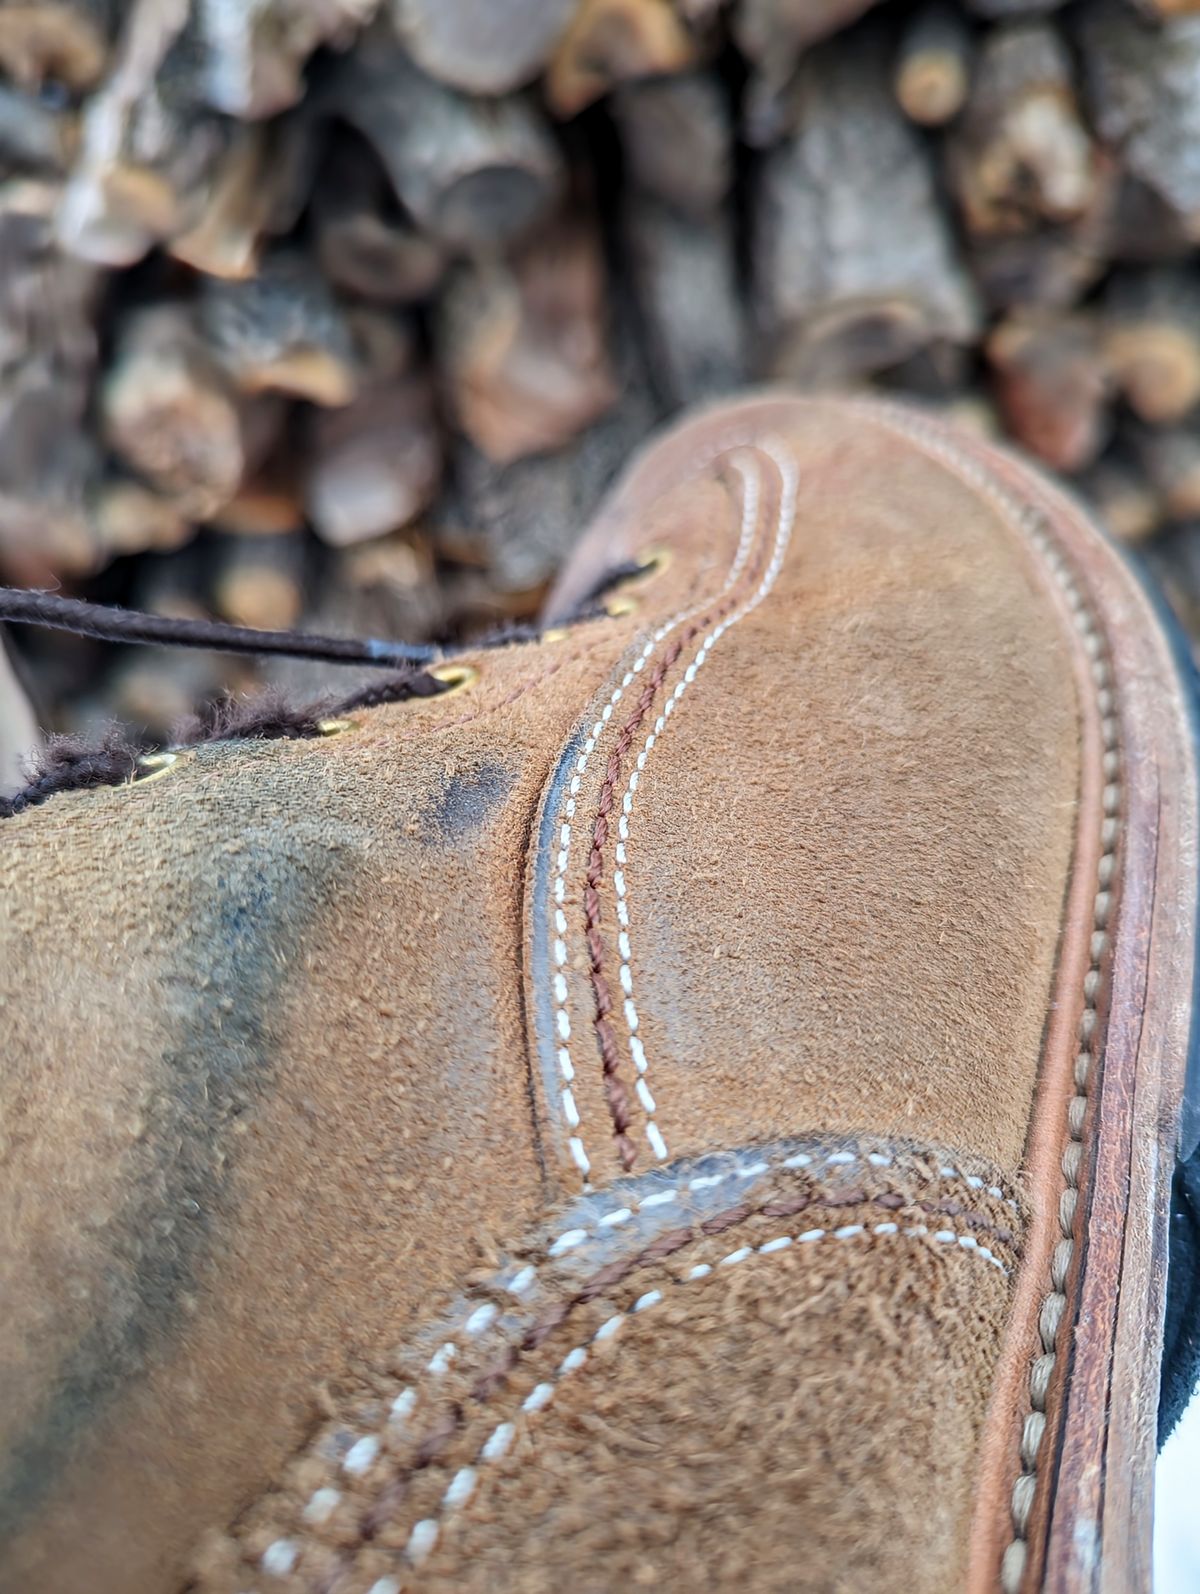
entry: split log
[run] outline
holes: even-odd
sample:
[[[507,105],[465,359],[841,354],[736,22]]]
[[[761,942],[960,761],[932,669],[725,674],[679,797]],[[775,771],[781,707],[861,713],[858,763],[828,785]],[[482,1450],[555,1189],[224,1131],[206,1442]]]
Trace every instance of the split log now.
[[[786,82],[804,52],[852,23],[878,4],[880,0],[736,0],[731,25],[734,39],[742,55],[777,88]]]
[[[556,197],[562,182],[561,158],[545,123],[527,100],[515,97],[475,101],[420,73],[394,42],[376,28],[342,64],[325,91],[328,108],[354,127],[374,148],[401,203],[419,226],[450,247],[497,246],[527,230]]]
[[[95,366],[98,343],[95,320],[102,282],[101,273],[64,255],[55,244],[53,225],[59,190],[52,182],[15,179],[0,184],[0,372],[9,372],[14,365],[33,360],[87,381]]]
[[[618,300],[611,342],[621,401],[563,449],[498,467],[465,439],[456,444],[448,486],[430,520],[439,553],[463,562],[481,562],[494,593],[522,596],[534,613],[540,597],[615,475],[660,418],[640,352],[629,328],[629,318]]]
[[[1110,533],[1120,541],[1131,544],[1144,542],[1158,530],[1162,520],[1162,504],[1138,462],[1126,447],[1118,446],[1108,451],[1094,464],[1078,476],[1075,485]]]
[[[205,105],[198,63],[204,56],[186,0],[135,0],[123,30],[112,72],[86,105],[82,121],[80,155],[63,196],[58,221],[60,239],[70,252],[102,265],[123,266],[139,260],[153,244],[186,230],[203,211],[212,177],[230,138],[230,124]]]
[[[690,73],[620,86],[613,97],[612,111],[618,127],[628,180],[632,187],[696,217],[709,216],[723,204],[733,183],[733,137],[729,105],[724,88],[712,74]]]
[[[315,186],[311,213],[317,259],[325,278],[336,288],[378,304],[409,304],[430,296],[445,270],[446,252],[435,240],[417,230],[402,213],[375,153],[362,139],[347,133],[329,150]]]
[[[1108,408],[1110,381],[1099,332],[1091,319],[1082,315],[1063,317],[1051,312],[1026,312],[1008,317],[991,332],[985,345],[999,407],[1011,436],[1052,467],[1063,472],[1076,472],[1095,460],[1106,439],[1109,425]]]
[[[913,15],[902,35],[895,68],[894,87],[898,103],[912,121],[924,126],[941,126],[957,115],[965,103],[970,83],[972,43],[971,33],[959,8],[949,0],[932,0]]]
[[[1104,217],[1065,227],[1044,227],[1022,234],[971,239],[966,244],[965,261],[981,297],[990,308],[1004,310],[1022,306],[1066,308],[1077,304],[1104,274],[1108,266],[1103,233]]]
[[[356,362],[364,389],[381,386],[404,375],[412,375],[423,368],[421,325],[414,319],[380,307],[356,305],[347,309],[346,320]]]
[[[1200,0],[905,0],[510,0],[4,0],[0,0],[0,164],[44,179],[35,185],[0,184],[0,567],[11,580],[81,579],[119,555],[147,568],[184,539],[200,563],[267,568],[249,539],[306,548],[331,625],[417,636],[529,615],[607,479],[660,413],[766,373],[812,385],[878,383],[1013,438],[1074,480],[1124,539],[1200,518],[1200,305],[1190,257],[1200,238]],[[166,695],[155,654],[119,665],[119,708]],[[614,271],[581,221],[540,223],[600,189]],[[232,663],[199,658],[171,713],[221,686]],[[81,701],[72,673],[99,674],[96,650],[67,651],[53,702]],[[105,373],[96,373],[101,264],[131,266],[105,293]],[[550,126],[607,94],[609,106],[559,134]],[[762,156],[734,150],[738,94],[744,142],[770,146]],[[443,436],[439,406],[466,435]],[[942,202],[965,223],[954,238]]]
[[[1067,309],[1077,305],[1110,268],[1118,226],[1125,181],[1104,151],[1097,151],[1096,185],[1089,206],[1079,218],[1059,225],[1041,221],[1009,233],[967,234],[963,246],[965,261],[985,304],[1002,311],[1020,307]]]
[[[1091,0],[1080,11],[1078,23],[1090,115],[1100,137],[1119,152],[1125,170],[1163,200],[1190,238],[1200,239],[1200,162],[1195,155],[1200,143],[1200,17],[1181,17],[1155,27],[1118,0]]]
[[[397,34],[418,66],[431,76],[455,88],[479,95],[503,95],[530,82],[546,65],[575,8],[577,0],[507,0],[500,6],[492,0],[392,0],[392,15]]]
[[[446,635],[449,620],[445,586],[438,580],[431,547],[418,530],[413,528],[325,554],[310,586],[307,605],[299,623],[304,629],[324,634],[401,638],[415,643]],[[303,660],[277,659],[266,664],[265,676],[296,701],[315,701],[324,696],[342,697],[378,683],[379,671]]]
[[[1189,426],[1163,427],[1129,427],[1128,431],[1131,447],[1160,505],[1163,518],[1176,521],[1200,520],[1200,430],[1194,423]]]
[[[647,195],[632,195],[626,200],[624,238],[631,277],[649,349],[651,378],[662,403],[669,409],[731,392],[744,383],[747,336],[737,276],[732,228],[727,218],[717,214],[706,220],[696,220]]]
[[[546,102],[558,117],[572,117],[620,83],[683,71],[695,64],[699,53],[698,41],[671,0],[581,0],[550,62],[545,83]]]
[[[294,628],[304,610],[305,548],[303,536],[297,533],[271,537],[224,536],[216,540],[212,553],[214,573],[211,589],[214,606],[221,616],[232,623],[269,630]]]
[[[72,385],[55,380],[45,368],[28,365],[5,378],[0,393],[0,561],[8,581],[31,586],[51,585],[60,575],[91,576],[104,562],[88,508],[88,496],[101,471],[100,451],[84,426],[85,395]]]
[[[0,162],[25,174],[58,175],[64,173],[72,157],[77,137],[77,125],[73,114],[47,104],[32,94],[9,85],[0,84]]]
[[[322,44],[344,49],[375,9],[376,0],[231,0],[199,0],[200,28],[203,47],[203,93],[209,105],[225,114],[245,120],[267,118],[295,104],[303,93],[303,68],[310,55]]]
[[[107,64],[112,36],[120,14],[119,0],[4,0],[0,5],[0,71],[24,87],[37,88],[49,81],[61,83],[74,93],[84,92],[98,82]]]
[[[350,333],[344,315],[323,278],[307,257],[290,248],[266,256],[256,277],[245,281],[205,279],[200,296],[200,322],[209,350],[240,391],[249,394],[277,392],[331,407],[350,402],[357,389],[357,375]]]
[[[54,244],[53,219],[58,189],[52,184],[18,180],[0,185],[0,553],[8,576],[40,585],[61,573],[86,573],[96,568],[98,552],[87,509],[87,495],[100,473],[99,454],[86,420],[97,354],[94,320],[101,281],[93,268],[63,256]]]
[[[271,211],[270,166],[272,138],[269,129],[258,125],[238,129],[216,168],[204,210],[195,224],[172,241],[169,252],[177,259],[196,270],[217,276],[239,279],[252,276],[257,268],[265,229]]]
[[[316,160],[312,119],[299,112],[270,123],[237,127],[226,150],[215,164],[203,206],[194,224],[168,241],[170,255],[197,271],[222,278],[244,279],[256,273],[267,241],[292,230],[307,202]]]
[[[1118,172],[1115,177],[1103,224],[1102,248],[1105,259],[1110,262],[1147,264],[1182,260],[1196,247],[1182,219],[1162,197],[1138,178],[1127,172]]]
[[[1140,272],[1117,272],[1110,281],[1105,298],[1106,353],[1116,381],[1134,412],[1148,423],[1163,424],[1181,420],[1200,400],[1200,284],[1190,269],[1163,266]]]
[[[301,531],[306,523],[306,511],[301,490],[299,465],[289,454],[272,458],[244,479],[230,500],[211,517],[210,524],[217,530],[241,536],[272,536]]]
[[[238,399],[200,336],[190,307],[174,302],[136,311],[118,327],[113,362],[100,386],[99,407],[105,438],[114,452],[192,521],[209,517],[233,496],[242,478],[246,461]]]
[[[993,29],[983,42],[964,114],[947,141],[948,173],[968,231],[977,237],[1027,232],[1044,222],[1065,223],[1083,216],[1096,201],[1101,175],[1100,160],[1081,118],[1075,96],[1070,56],[1059,34],[1051,26],[1034,22]]]
[[[371,392],[342,410],[315,413],[309,437],[311,460],[305,479],[305,506],[314,529],[327,544],[341,547],[404,527],[433,501],[440,481],[442,456],[428,383],[408,377]]]
[[[457,268],[449,278],[439,306],[436,344],[440,371],[451,411],[460,428],[489,459],[500,464],[562,446],[612,405],[617,394],[607,356],[603,267],[599,241],[591,228],[575,217],[562,217],[517,249],[508,261],[478,260]]]
[[[313,412],[305,442],[304,502],[314,530],[330,546],[344,547],[403,528],[433,501],[441,479],[442,449],[436,421],[431,378],[417,357],[414,338],[402,324],[378,312],[359,311],[353,321],[360,361],[365,373],[359,397],[344,409]]]
[[[207,519],[215,528],[240,535],[271,535],[300,530],[305,521],[295,441],[297,421],[296,407],[279,394],[267,393],[240,398],[238,403],[243,461],[242,475],[234,494]]]
[[[739,49],[751,66],[742,104],[743,134],[748,144],[766,149],[791,129],[788,88],[799,60],[808,49],[853,23],[878,4],[880,0],[736,0],[731,19],[732,34]]]
[[[338,567],[347,586],[357,591],[368,592],[374,589],[385,589],[394,596],[404,597],[421,592],[435,582],[436,568],[432,549],[426,538],[410,528],[389,536],[372,540],[347,550],[338,560]]]
[[[340,550],[322,584],[319,606],[305,615],[303,624],[326,633],[401,638],[415,642],[445,637],[452,626],[445,582],[440,578],[428,540],[415,527]],[[370,686],[378,679],[378,672],[326,671],[322,679],[312,665],[295,661],[285,666],[292,689],[311,694],[331,689],[339,694]],[[276,677],[284,673],[276,667],[271,674]]]
[[[768,373],[806,381],[845,381],[898,363],[935,338],[961,343],[972,340],[979,324],[972,289],[958,261],[922,143],[892,99],[882,41],[872,36],[848,52],[828,44],[802,61],[797,83],[797,131],[764,159],[758,187],[753,255],[756,302]]]
[[[130,477],[110,475],[96,490],[92,503],[91,518],[105,560],[150,551],[170,551],[183,546],[193,536],[194,528],[177,504]]]

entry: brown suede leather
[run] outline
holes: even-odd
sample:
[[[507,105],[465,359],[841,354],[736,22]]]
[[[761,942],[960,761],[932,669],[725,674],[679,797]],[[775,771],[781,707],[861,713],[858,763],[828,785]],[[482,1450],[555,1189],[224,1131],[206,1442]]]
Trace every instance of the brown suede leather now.
[[[396,1354],[392,1381],[367,1391],[321,1428],[279,1491],[248,1513],[234,1540],[210,1541],[200,1561],[203,1594],[231,1594],[291,1547],[305,1575],[278,1582],[286,1590],[332,1585],[359,1594],[395,1573],[417,1520],[434,1524],[464,1468],[477,1474],[470,1499],[422,1563],[415,1587],[433,1590],[601,1591],[628,1587],[785,1589],[899,1587],[933,1591],[953,1585],[964,1571],[960,1522],[970,1503],[971,1474],[946,1468],[934,1494],[912,1487],[934,1456],[963,1455],[975,1440],[988,1391],[977,1375],[981,1354],[995,1354],[1022,1235],[1015,1200],[985,1163],[945,1169],[946,1153],[928,1157],[875,1140],[763,1146],[750,1158],[674,1164],[675,1182],[694,1185],[686,1200],[646,1206],[669,1187],[639,1180],[622,1187],[637,1216],[606,1233],[603,1218],[614,1202],[579,1203],[520,1257],[538,1278],[514,1298],[511,1267],[490,1288],[499,1315],[480,1333],[449,1326]],[[847,1405],[869,1391],[872,1408],[909,1411],[903,1430],[866,1410],[850,1421]],[[364,1468],[351,1458],[360,1434],[380,1439]],[[456,1341],[448,1366],[430,1368],[430,1350]],[[515,1430],[498,1457],[488,1450],[506,1419]],[[564,1251],[563,1234],[588,1233]],[[520,1408],[537,1405],[537,1429]]]
[[[1061,589],[1013,516],[866,408],[778,397],[744,402],[675,431],[628,474],[582,545],[550,608],[559,618],[608,565],[657,548],[670,554],[626,589],[634,611],[481,656],[468,691],[356,714],[353,729],[323,741],[205,745],[157,783],[60,796],[4,825],[0,978],[5,1024],[0,1275],[0,1589],[165,1594],[194,1573],[204,1594],[664,1588],[943,1590],[965,1577],[980,1440],[1032,1214],[1023,1178],[1086,784],[1076,639]]]

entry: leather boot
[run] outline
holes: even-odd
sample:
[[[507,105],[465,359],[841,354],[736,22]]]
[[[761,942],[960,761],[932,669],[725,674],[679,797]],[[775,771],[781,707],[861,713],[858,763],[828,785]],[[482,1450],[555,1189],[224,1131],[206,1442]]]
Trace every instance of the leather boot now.
[[[4,904],[0,1588],[51,1594],[484,1594],[618,1591],[1120,1591],[1145,1589],[1171,1171],[1197,1134],[1183,1107],[1195,972],[1198,813],[1190,693],[1154,604],[1077,504],[1013,459],[909,410],[766,395],[710,410],[656,442],[618,484],[550,601],[542,637],[461,655],[437,675],[438,695],[348,711],[321,736],[221,739],[140,767],[131,782],[53,794],[0,826]],[[570,623],[591,592],[607,585],[606,612]]]

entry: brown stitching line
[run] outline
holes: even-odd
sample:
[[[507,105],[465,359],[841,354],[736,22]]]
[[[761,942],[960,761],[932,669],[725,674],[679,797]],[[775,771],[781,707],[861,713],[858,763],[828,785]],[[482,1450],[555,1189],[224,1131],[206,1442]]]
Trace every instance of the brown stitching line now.
[[[578,761],[578,775],[572,782],[572,792],[578,789],[587,761],[610,714],[624,689],[630,684],[654,648],[671,631],[697,612],[689,601],[665,626],[656,631],[645,645],[637,661],[611,696]],[[722,591],[708,601],[714,602],[733,585],[744,558],[744,551],[748,551],[744,499],[742,531],[738,540],[738,551]],[[726,435],[717,447],[704,455],[696,464],[696,478],[734,446],[734,439]],[[569,1138],[572,1156],[586,1178],[590,1165],[580,1136],[576,1135]],[[569,839],[564,845],[555,882],[557,902],[563,901],[557,890],[563,885],[569,849]],[[562,1103],[569,1119],[577,1114],[577,1108],[566,1106],[571,1093],[566,1083],[574,1075],[563,1069],[564,1083],[559,1087]],[[568,1020],[565,995],[557,998],[556,1024],[562,1031]],[[701,584],[698,571],[691,581],[691,591]],[[574,806],[573,799],[567,805],[568,814],[572,813]],[[563,831],[569,838],[569,826],[563,825]],[[564,1043],[570,1030],[563,1034]]]
[[[933,430],[896,412],[890,405],[871,406],[881,424],[924,443],[950,469],[1000,505],[1005,516],[1026,534],[1067,599],[1073,622],[1089,658],[1101,728],[1105,784],[1102,799],[1101,843],[1088,970],[1083,981],[1084,1005],[1080,1020],[1074,1075],[1076,1092],[1068,1103],[1066,1136],[1061,1164],[1064,1183],[1059,1205],[1060,1238],[1050,1260],[1050,1289],[1044,1294],[1037,1321],[1042,1353],[1033,1360],[1027,1386],[1029,1409],[1023,1425],[1019,1450],[1022,1469],[1013,1484],[1010,1506],[1013,1534],[1002,1559],[1000,1581],[1003,1594],[1019,1594],[1026,1567],[1028,1528],[1038,1487],[1038,1464],[1047,1422],[1045,1408],[1058,1350],[1058,1337],[1067,1306],[1066,1281],[1074,1254],[1088,1092],[1099,1040],[1098,1011],[1110,946],[1108,923],[1120,827],[1119,738],[1112,673],[1105,653],[1103,632],[1048,527],[1046,516],[1036,504],[1024,504],[1007,486]]]
[[[687,644],[734,609],[737,597],[731,592],[723,603],[698,617],[672,642],[642,690],[633,712],[623,725],[609,757],[599,797],[585,879],[585,938],[587,943],[594,1002],[593,1022],[601,1055],[605,1099],[613,1126],[613,1137],[621,1167],[628,1173],[637,1155],[628,1131],[632,1119],[628,1089],[619,1073],[620,1054],[610,1020],[613,999],[604,968],[606,945],[600,932],[601,906],[599,888],[603,880],[603,851],[608,839],[614,792],[625,757],[666,676]],[[751,584],[760,571],[764,555],[760,553],[757,567],[747,571]]]
[[[704,622],[698,622],[671,643],[640,694],[633,714],[623,725],[607,764],[592,834],[592,845],[587,866],[584,896],[585,926],[594,1001],[594,1024],[601,1052],[605,1094],[619,1158],[625,1172],[632,1166],[636,1152],[627,1132],[631,1119],[628,1090],[618,1073],[619,1053],[609,1017],[612,1007],[611,993],[603,968],[605,948],[599,927],[601,918],[599,888],[603,878],[603,849],[607,842],[613,795],[625,754],[650,708],[665,677],[687,643],[704,628]]]

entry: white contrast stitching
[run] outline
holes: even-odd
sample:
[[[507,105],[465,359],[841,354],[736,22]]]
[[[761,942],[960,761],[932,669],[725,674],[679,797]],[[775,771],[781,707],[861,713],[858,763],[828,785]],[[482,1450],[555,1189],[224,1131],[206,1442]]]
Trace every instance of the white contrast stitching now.
[[[817,1228],[794,1235],[784,1234],[755,1246],[746,1245],[730,1253],[715,1264],[716,1269],[734,1268],[755,1255],[766,1256],[778,1255],[796,1245],[813,1244],[826,1240],[847,1240],[864,1236],[925,1238],[934,1243],[952,1246],[993,1266],[1007,1277],[1010,1268],[971,1235],[948,1230],[931,1231],[923,1224],[901,1228],[892,1221],[871,1226],[851,1225],[832,1231]],[[404,1553],[410,1565],[420,1565],[437,1545],[443,1531],[443,1517],[467,1504],[474,1493],[482,1468],[502,1458],[509,1450],[516,1431],[511,1420],[500,1423],[484,1441],[474,1464],[458,1468],[442,1496],[436,1515],[418,1521],[409,1534]],[[551,1403],[561,1382],[585,1366],[595,1345],[613,1338],[629,1318],[654,1308],[665,1299],[663,1290],[653,1289],[640,1295],[627,1310],[611,1315],[591,1335],[568,1351],[552,1377],[537,1384],[521,1403],[520,1410],[529,1415],[545,1410]],[[698,1264],[677,1282],[682,1285],[711,1275],[714,1264]]]
[[[548,1254],[556,1257],[597,1238],[600,1230],[629,1220],[634,1213],[647,1208],[652,1209],[679,1201],[685,1193],[702,1193],[718,1187],[728,1180],[763,1176],[773,1170],[803,1168],[822,1163],[840,1167],[865,1162],[875,1167],[893,1167],[895,1158],[876,1152],[862,1156],[846,1150],[826,1154],[798,1152],[774,1161],[761,1160],[749,1165],[736,1165],[714,1174],[698,1175],[675,1186],[654,1192],[595,1219],[595,1228],[576,1227],[562,1232],[551,1241]],[[974,1189],[981,1190],[1017,1211],[1019,1203],[997,1186],[984,1184],[983,1180],[947,1165],[937,1168],[938,1179],[960,1181]],[[528,1288],[538,1272],[532,1266],[522,1271],[533,1275],[521,1287]]]
[[[1119,738],[1112,673],[1104,654],[1103,634],[1061,552],[1046,531],[1041,510],[1029,506],[937,432],[886,406],[874,407],[881,425],[921,442],[949,468],[989,498],[1022,527],[1062,591],[1088,657],[1100,715],[1105,783],[1102,800],[1101,845],[1088,968],[1083,981],[1084,1006],[1080,1022],[1074,1076],[1076,1091],[1067,1105],[1067,1140],[1061,1165],[1064,1183],[1058,1213],[1061,1238],[1052,1251],[1049,1290],[1043,1298],[1037,1321],[1042,1353],[1032,1363],[1029,1380],[1030,1412],[1025,1422],[1020,1449],[1023,1470],[1014,1483],[1011,1500],[1013,1534],[1001,1562],[1002,1594],[1019,1594],[1026,1566],[1028,1523],[1036,1495],[1039,1456],[1046,1424],[1045,1407],[1050,1379],[1056,1363],[1058,1336],[1067,1305],[1066,1281],[1073,1257],[1082,1149],[1082,1135],[1096,1036],[1101,966],[1109,950],[1108,919],[1118,834],[1121,796]]]
[[[555,1006],[560,1105],[570,1129],[579,1130],[579,1116],[571,1085],[576,1075],[570,1049],[571,1032],[568,1008],[569,992],[562,970],[568,963],[568,923],[563,909],[572,843],[572,827],[578,794],[591,757],[625,691],[643,669],[655,647],[677,627],[711,605],[719,602],[736,584],[748,556],[757,522],[758,486],[744,498],[739,543],[721,591],[679,611],[655,631],[611,695],[577,758],[564,807],[552,886],[555,934],[553,953],[558,969],[552,977]],[[586,1182],[592,1166],[581,1135],[574,1133],[568,1137],[568,1148],[575,1164]],[[697,464],[698,473],[736,444],[725,441]]]
[[[603,1238],[606,1231],[632,1220],[635,1213],[675,1204],[687,1194],[709,1192],[729,1180],[743,1180],[776,1171],[816,1167],[844,1167],[865,1163],[877,1168],[895,1167],[895,1157],[879,1151],[860,1155],[843,1149],[825,1153],[799,1151],[774,1160],[761,1159],[749,1164],[737,1164],[712,1174],[698,1175],[600,1215],[591,1229],[576,1226],[555,1236],[548,1244],[547,1257],[559,1257]],[[368,1471],[381,1446],[376,1435],[364,1435],[354,1441],[342,1462],[342,1469],[356,1476]],[[1018,1203],[997,1185],[987,1185],[976,1175],[968,1175],[950,1165],[940,1165],[935,1177],[965,1183],[1018,1211]],[[472,1308],[460,1332],[475,1339],[493,1323],[500,1312],[492,1302],[485,1302]],[[418,1390],[405,1386],[390,1403],[388,1426],[404,1426],[412,1415],[418,1401]],[[447,1339],[424,1366],[426,1376],[442,1377],[460,1356],[459,1344]],[[526,1296],[540,1275],[537,1265],[525,1264],[504,1287],[509,1294]],[[757,1248],[766,1255],[793,1243],[786,1237]],[[900,1232],[897,1223],[875,1224],[873,1232],[881,1236]],[[801,1244],[825,1237],[827,1231],[818,1228],[796,1237]],[[712,1270],[710,1264],[700,1264],[688,1277],[700,1278]],[[973,1237],[958,1237],[964,1249],[974,1249]],[[923,1226],[906,1231],[911,1234],[926,1232]],[[309,1508],[319,1509],[315,1494]],[[850,1232],[862,1232],[861,1226],[854,1226]],[[493,1439],[500,1444],[499,1429]]]
[[[706,634],[701,645],[664,704],[631,770],[620,802],[615,860],[620,867],[613,874],[619,930],[620,982],[625,995],[624,1008],[629,1034],[629,1051],[638,1076],[635,1089],[646,1116],[646,1135],[656,1159],[665,1161],[669,1150],[656,1119],[657,1105],[647,1083],[648,1062],[643,1041],[638,1037],[639,1017],[634,998],[629,929],[627,858],[626,845],[635,797],[650,754],[665,730],[668,720],[718,642],[733,627],[758,607],[769,593],[782,567],[794,525],[799,480],[795,458],[769,437],[759,444],[779,470],[782,486],[773,556],[753,596]],[[735,466],[746,481],[746,474],[735,461]]]

